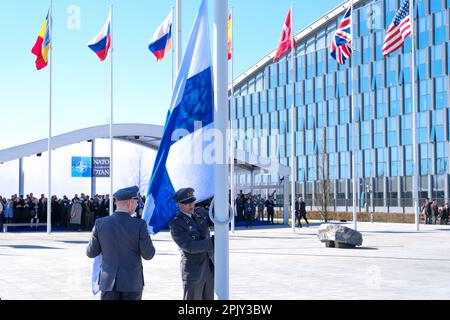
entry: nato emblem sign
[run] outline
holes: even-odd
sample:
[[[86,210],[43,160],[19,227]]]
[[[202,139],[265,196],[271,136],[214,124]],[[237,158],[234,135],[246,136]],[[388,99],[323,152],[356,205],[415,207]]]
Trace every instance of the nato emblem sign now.
[[[92,161],[90,157],[72,157],[72,177],[75,178],[88,178],[92,176]]]

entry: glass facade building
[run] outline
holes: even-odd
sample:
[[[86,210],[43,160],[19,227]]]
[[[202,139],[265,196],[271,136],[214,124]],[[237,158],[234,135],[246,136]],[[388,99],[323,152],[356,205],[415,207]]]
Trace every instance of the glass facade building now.
[[[402,48],[386,58],[381,53],[385,32],[403,0],[383,0],[379,1],[355,0],[353,19],[353,58],[341,67],[329,56],[329,48],[337,26],[349,4],[338,7],[296,35],[295,64],[295,84],[292,76],[291,51],[275,62],[270,59],[263,60],[235,80],[233,103],[230,95],[229,113],[231,118],[231,105],[235,107],[235,129],[254,132],[235,136],[236,148],[277,160],[282,164],[291,166],[291,132],[295,131],[296,157],[296,194],[304,197],[309,205],[314,204],[323,169],[319,155],[326,151],[329,176],[331,181],[330,196],[336,207],[350,208],[352,204],[352,154],[356,155],[356,174],[358,181],[358,199],[374,208],[412,212],[412,183],[414,168],[412,114],[417,111],[416,131],[419,154],[419,193],[421,198],[437,198],[441,204],[449,198],[449,164],[450,110],[449,106],[450,34],[450,0],[416,0],[414,6],[414,24],[416,37],[415,64],[416,83],[413,89],[411,78],[411,38],[407,40]],[[258,173],[254,178],[254,188],[277,184],[280,178],[275,174]],[[248,173],[237,176],[238,189],[244,189],[251,183]],[[293,127],[291,116],[292,103],[298,126]],[[415,112],[413,108],[412,89],[416,91]],[[353,111],[357,117],[353,123]],[[353,135],[354,125],[357,135]],[[292,97],[292,85],[295,93]]]

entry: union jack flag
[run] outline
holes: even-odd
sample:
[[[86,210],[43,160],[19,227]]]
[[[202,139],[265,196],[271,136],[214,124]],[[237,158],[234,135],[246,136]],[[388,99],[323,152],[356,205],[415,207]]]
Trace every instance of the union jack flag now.
[[[337,29],[334,37],[331,44],[331,48],[330,53],[332,58],[336,60],[341,65],[345,63],[347,59],[351,58],[352,50],[351,46],[352,42],[352,33],[351,35],[352,27],[352,6],[346,12],[343,19],[340,23]]]

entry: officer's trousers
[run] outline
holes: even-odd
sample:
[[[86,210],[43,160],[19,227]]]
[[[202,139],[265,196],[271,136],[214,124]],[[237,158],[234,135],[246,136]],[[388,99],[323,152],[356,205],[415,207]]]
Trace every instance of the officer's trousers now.
[[[196,280],[183,281],[183,287],[184,291],[183,298],[185,300],[214,300],[214,267],[210,266],[209,270],[209,274],[202,279]]]

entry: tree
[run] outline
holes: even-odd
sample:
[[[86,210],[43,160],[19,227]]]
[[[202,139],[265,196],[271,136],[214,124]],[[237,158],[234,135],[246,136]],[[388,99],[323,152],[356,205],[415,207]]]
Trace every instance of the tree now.
[[[140,152],[134,161],[130,162],[130,171],[128,182],[131,185],[135,185],[139,187],[140,193],[145,195],[149,186],[150,172],[150,168],[146,168],[144,161],[145,152]]]
[[[326,132],[324,126],[322,133],[322,144],[321,148],[317,148],[319,169],[319,174],[318,195],[316,191],[316,197],[318,204],[320,208],[319,212],[326,224],[330,218],[330,188],[331,183],[330,179],[329,164],[329,158],[327,153]]]

